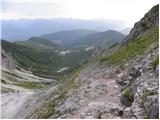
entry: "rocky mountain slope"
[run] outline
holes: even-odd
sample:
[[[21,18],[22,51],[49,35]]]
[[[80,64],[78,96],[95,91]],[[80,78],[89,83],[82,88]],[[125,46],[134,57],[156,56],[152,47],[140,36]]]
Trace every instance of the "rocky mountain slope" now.
[[[134,27],[135,28],[131,30],[129,35],[125,38],[125,41],[128,42],[133,40],[138,37],[139,37],[145,33],[147,31],[156,26],[159,26],[159,12],[156,11],[159,11],[159,6],[154,6],[149,12],[145,14],[145,15],[139,22],[135,23]]]
[[[159,119],[159,55],[158,51],[159,47],[158,43],[159,41],[159,26],[156,21],[159,20],[159,5],[156,5],[134,26],[129,35],[125,39],[122,43],[113,45],[109,50],[115,50],[109,53],[105,52],[94,59],[78,67],[66,75],[63,76],[57,80],[46,86],[39,89],[30,89],[30,93],[24,94],[24,88],[18,92],[11,91],[8,93],[2,95],[2,109],[4,110],[2,113],[2,118],[63,118],[69,118],[67,119],[76,118],[81,118],[111,119],[126,118],[130,119],[141,118]],[[142,24],[150,27],[144,28]],[[6,64],[5,66],[10,66],[10,64]],[[11,59],[5,60],[10,61]]]

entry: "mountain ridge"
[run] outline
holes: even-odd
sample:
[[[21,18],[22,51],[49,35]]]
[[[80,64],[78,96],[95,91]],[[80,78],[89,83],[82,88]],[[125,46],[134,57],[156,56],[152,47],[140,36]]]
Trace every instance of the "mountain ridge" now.
[[[89,30],[80,29],[76,30],[66,31],[55,32],[57,33],[48,34],[40,36],[41,37],[47,39],[51,41],[56,42],[60,44],[65,46],[65,45],[70,43],[71,42],[75,41],[79,38],[88,34],[90,34],[95,32],[97,31]]]
[[[14,43],[25,46],[30,48],[39,49],[60,49],[61,48],[60,45],[59,45],[48,40],[43,38],[37,37],[32,37],[27,40],[23,41],[18,41],[14,42]]]
[[[109,46],[113,45],[114,44],[122,41],[122,39],[126,36],[121,33],[117,31],[113,30],[106,30],[108,31],[93,33],[80,38],[76,41],[78,43],[74,43],[74,45],[77,44],[77,45],[79,44],[93,46],[98,46],[105,45],[103,46],[107,45],[107,41],[108,42],[108,46]],[[111,44],[109,45],[109,42],[111,42]]]
[[[117,25],[116,26],[116,21],[114,22],[110,20],[89,20],[91,21],[86,20],[74,19],[60,18],[56,18],[54,19],[29,19],[11,20],[2,20],[2,30],[3,28],[2,35],[2,39],[4,39],[10,41],[19,41],[28,39],[33,36],[40,36],[40,35],[52,33],[57,32],[64,30],[85,29],[87,29],[98,30],[103,31],[109,29],[117,29],[117,30],[121,28],[121,26]]]

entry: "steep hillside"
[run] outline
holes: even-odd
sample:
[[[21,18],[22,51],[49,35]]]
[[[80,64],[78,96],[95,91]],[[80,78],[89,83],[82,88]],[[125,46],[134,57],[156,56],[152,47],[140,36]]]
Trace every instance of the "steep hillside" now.
[[[53,76],[55,72],[60,66],[60,69],[63,65],[62,58],[56,53],[54,49],[53,50],[51,49],[48,50],[47,48],[46,50],[42,49],[38,50],[26,47],[13,43],[12,43],[2,40],[1,42],[2,48],[4,51],[11,55],[13,59],[17,62],[17,68],[21,68],[32,71],[34,74],[39,75],[45,75],[49,77],[49,76]]]
[[[41,37],[57,43],[61,45],[67,46],[68,44],[72,42],[77,40],[79,38],[84,36],[88,34],[94,33],[97,31],[89,30],[74,30],[70,31],[62,31],[51,34],[48,34],[40,36]]]
[[[87,35],[78,39],[76,42],[71,43],[71,45],[76,46],[94,46],[94,47],[98,46],[109,47],[114,44],[117,43],[121,42],[125,36],[126,35],[124,35],[121,33],[116,31],[110,30],[103,32],[99,32]]]
[[[67,67],[71,70],[81,64],[87,60],[88,60],[91,58],[93,51],[93,49],[91,49],[87,50],[86,48],[65,50],[63,51],[62,49],[58,48],[58,50],[54,48],[55,44],[49,41],[42,41],[45,39],[41,39],[37,38],[39,39],[31,39],[28,41],[21,42],[17,44],[18,43],[11,43],[3,40],[1,41],[3,52],[5,54],[2,54],[4,57],[10,55],[15,63],[14,66],[16,69],[22,68],[26,70],[32,71],[35,75],[52,78],[58,76],[57,71],[66,67]],[[2,63],[5,64],[7,65],[5,66],[10,66],[12,65],[6,64],[5,59],[3,59]],[[40,46],[38,45],[42,43],[47,46]],[[18,45],[22,43],[24,45]]]
[[[155,50],[158,46],[158,44],[156,46],[156,43],[158,43],[158,37],[159,29],[158,27],[155,27],[151,29],[143,35],[142,35],[139,37],[135,39],[134,40],[134,41],[129,44],[125,45],[124,45],[116,52],[109,56],[105,57],[102,60],[101,58],[102,63],[103,61],[107,61],[108,64],[122,65],[129,61],[130,60],[134,59],[136,56],[141,55],[147,50],[145,49],[149,49],[150,46],[153,45],[155,46]]]
[[[130,119],[159,119],[159,43],[159,26],[156,21],[159,20],[159,5],[156,5],[138,22],[139,26],[138,28],[136,23],[129,35],[122,42],[118,44],[113,44],[108,48],[112,51],[105,51],[103,55],[82,64],[68,73],[67,75],[63,75],[58,79],[48,86],[39,88],[39,84],[36,90],[31,89],[31,91],[24,94],[24,91],[9,93],[3,94],[2,101],[2,118],[15,118],[50,119],[56,118],[61,119],[81,118],[82,119],[123,119],[121,118]],[[14,48],[19,54],[23,56],[21,52],[24,52],[27,48],[16,45],[16,49]],[[2,43],[5,42],[5,51],[10,51],[12,54],[13,52],[11,48],[14,47],[9,43],[2,41]],[[70,53],[72,54],[76,49],[71,50],[73,51],[63,51],[59,53],[62,57]],[[11,74],[4,72],[8,76],[15,76],[19,81],[17,74]],[[3,57],[8,59],[6,61],[10,61],[13,59],[9,59],[10,55]],[[8,64],[4,66],[12,67],[12,64]],[[144,28],[142,24],[151,27]],[[17,49],[21,47],[21,51]],[[25,78],[28,75],[24,75]],[[4,83],[7,81],[6,79]]]
[[[142,35],[147,31],[156,26],[159,26],[159,5],[154,6],[148,13],[145,14],[145,15],[139,22],[135,23],[134,27],[130,32],[130,34],[126,37],[124,41],[129,42]]]
[[[159,97],[159,44],[158,46],[159,40],[159,24],[158,26],[159,20],[159,5],[156,5],[138,22],[135,25],[128,36],[126,37],[124,42],[120,49],[116,52],[109,56],[105,57],[100,61],[104,62],[105,61],[108,65],[119,66],[120,66],[117,72],[116,82],[121,88],[121,93],[120,102],[124,105],[129,108],[131,113],[137,118],[148,118],[152,119],[159,118],[159,101],[158,103]]]
[[[23,45],[30,48],[37,49],[56,49],[54,50],[59,49],[60,49],[60,45],[57,44],[50,41],[49,40],[38,37],[31,37],[31,38],[25,41],[17,41],[14,43],[21,45]]]

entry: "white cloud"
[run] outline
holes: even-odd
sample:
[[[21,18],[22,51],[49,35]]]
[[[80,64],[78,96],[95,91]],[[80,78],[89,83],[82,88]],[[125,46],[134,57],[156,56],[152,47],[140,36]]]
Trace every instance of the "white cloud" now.
[[[158,3],[158,0],[3,0],[2,8],[3,12],[3,19],[12,19],[27,18],[31,19],[32,18],[46,18],[61,17],[65,17],[83,19],[101,19],[99,18],[107,19],[111,19],[124,21],[128,24],[131,25],[135,22],[139,20],[152,6]]]

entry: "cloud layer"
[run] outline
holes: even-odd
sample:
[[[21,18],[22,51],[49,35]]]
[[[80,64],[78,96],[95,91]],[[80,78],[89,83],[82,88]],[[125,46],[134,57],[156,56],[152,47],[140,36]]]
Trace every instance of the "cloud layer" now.
[[[17,19],[26,18],[30,19],[39,18],[50,18],[61,17],[68,18],[87,19],[107,19],[120,20],[125,22],[130,25],[137,21],[154,5],[158,3],[158,0],[3,0],[2,5],[2,18],[5,19]]]

